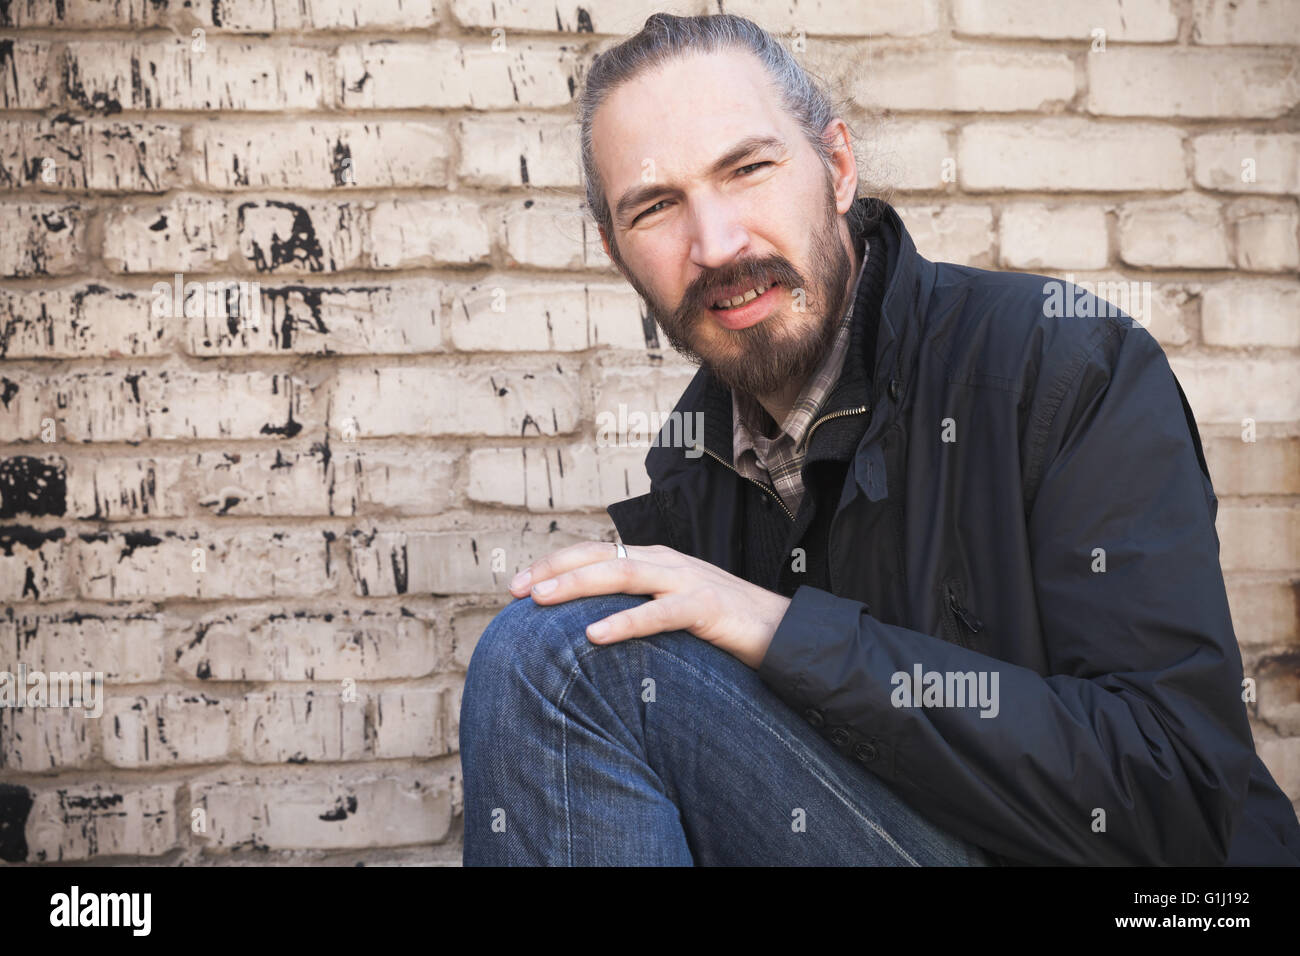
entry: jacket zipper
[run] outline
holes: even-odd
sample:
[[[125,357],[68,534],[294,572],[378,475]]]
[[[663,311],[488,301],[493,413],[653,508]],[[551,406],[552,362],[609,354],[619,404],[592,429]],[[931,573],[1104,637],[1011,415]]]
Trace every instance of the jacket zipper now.
[[[731,465],[709,450],[701,444],[700,449],[720,463],[738,475],[754,484],[774,499],[792,523],[796,518],[789,510],[779,496],[770,488],[759,481],[741,473]],[[804,437],[803,448],[810,440],[813,432],[822,422],[835,418],[853,414],[859,414],[867,411],[867,406],[863,405],[856,408],[840,410],[830,413],[819,418],[811,425]]]
[[[960,622],[972,635],[982,630],[984,626],[982,622],[959,603],[953,586],[951,582],[946,585],[947,605],[955,620]],[[959,642],[965,647],[969,647],[969,642],[959,637]]]

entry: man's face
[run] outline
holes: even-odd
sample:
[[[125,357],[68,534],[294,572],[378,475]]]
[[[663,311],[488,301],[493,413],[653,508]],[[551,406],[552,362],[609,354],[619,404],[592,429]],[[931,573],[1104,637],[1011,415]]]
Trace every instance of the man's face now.
[[[852,266],[843,216],[852,200],[857,178],[837,197],[832,177],[815,150],[782,109],[761,65],[749,55],[731,52],[689,57],[644,75],[616,90],[595,114],[592,133],[595,155],[613,215],[615,248],[605,248],[643,299],[674,350],[711,369],[726,386],[754,395],[768,395],[804,381],[826,354],[845,309]],[[776,284],[760,297],[722,311],[711,307],[732,290],[763,289],[773,279]],[[713,167],[736,145],[752,137],[772,137],[785,145],[765,146]],[[635,200],[620,210],[625,195]]]

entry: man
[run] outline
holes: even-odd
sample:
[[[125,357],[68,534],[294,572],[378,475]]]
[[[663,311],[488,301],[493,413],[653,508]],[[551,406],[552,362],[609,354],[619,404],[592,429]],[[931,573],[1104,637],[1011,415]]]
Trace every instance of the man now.
[[[1063,283],[925,261],[887,203],[855,197],[859,179],[846,127],[816,86],[771,36],[743,18],[654,16],[639,34],[594,61],[580,107],[589,204],[607,250],[673,345],[702,366],[674,410],[704,416],[701,448],[666,440],[646,456],[651,492],[609,507],[623,543],[587,542],[539,558],[510,585],[516,599],[485,631],[470,663],[460,724],[465,787],[465,864],[489,863],[1292,864],[1300,862],[1300,824],[1257,755],[1241,698],[1242,670],[1218,560],[1214,497],[1193,416],[1157,342],[1125,315]]]

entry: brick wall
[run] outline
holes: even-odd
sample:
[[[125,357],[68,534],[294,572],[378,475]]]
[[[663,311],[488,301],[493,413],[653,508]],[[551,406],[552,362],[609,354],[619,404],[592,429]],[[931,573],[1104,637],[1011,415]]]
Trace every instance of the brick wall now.
[[[12,861],[435,863],[459,861],[461,782],[456,746],[460,684],[477,634],[503,604],[509,574],[535,556],[582,537],[613,535],[603,505],[646,489],[642,448],[596,448],[594,417],[603,408],[670,408],[693,370],[663,348],[580,212],[572,98],[591,56],[658,10],[710,12],[704,0],[661,5],[615,0],[551,4],[505,0],[11,0],[0,7],[0,503],[0,670],[102,671],[103,716],[40,706],[0,711],[0,846]],[[1151,313],[1141,318],[1164,345],[1198,415],[1220,502],[1222,560],[1247,671],[1258,683],[1251,714],[1260,752],[1290,797],[1300,800],[1300,302],[1297,194],[1300,190],[1300,4],[1294,0],[1064,0],[829,0],[800,4],[754,0],[724,5],[787,37],[805,63],[852,95],[864,169],[881,174],[924,255],[982,266],[1151,284]],[[221,315],[222,298],[186,295],[190,283],[248,282],[240,315]]]

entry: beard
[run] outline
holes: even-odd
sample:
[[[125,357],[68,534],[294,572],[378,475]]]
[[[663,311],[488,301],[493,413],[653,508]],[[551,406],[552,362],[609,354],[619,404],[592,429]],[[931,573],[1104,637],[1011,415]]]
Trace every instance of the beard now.
[[[707,369],[723,386],[755,397],[776,393],[794,381],[804,383],[829,352],[846,307],[852,262],[840,238],[833,186],[828,175],[823,214],[814,230],[811,267],[814,271],[812,285],[782,256],[746,260],[700,278],[688,288],[677,310],[665,309],[627,269],[624,275],[646,303],[652,318],[662,330],[672,348],[693,364]],[[709,304],[718,297],[716,290],[752,280],[757,287],[770,275],[793,300],[792,290],[804,290],[806,312],[788,312],[780,308],[756,324],[740,330],[727,330],[708,317]],[[700,324],[711,326],[709,340],[693,333]],[[797,322],[795,317],[812,317],[812,322]]]

